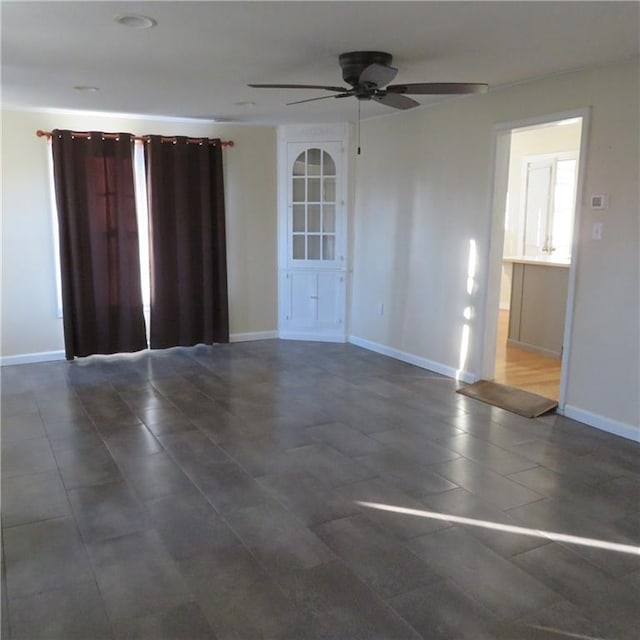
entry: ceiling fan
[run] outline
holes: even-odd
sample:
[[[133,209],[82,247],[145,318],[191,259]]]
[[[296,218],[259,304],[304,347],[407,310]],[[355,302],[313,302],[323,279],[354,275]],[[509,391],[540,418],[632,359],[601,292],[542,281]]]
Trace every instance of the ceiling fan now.
[[[392,66],[392,54],[375,51],[355,51],[341,54],[339,58],[343,79],[351,88],[336,86],[294,84],[250,84],[247,86],[259,88],[302,89],[316,89],[334,92],[334,94],[287,103],[291,105],[332,98],[355,97],[359,100],[372,100],[393,108],[405,110],[417,107],[420,103],[406,95],[444,95],[482,93],[486,92],[488,85],[484,83],[435,83],[389,84],[396,76],[398,69]]]

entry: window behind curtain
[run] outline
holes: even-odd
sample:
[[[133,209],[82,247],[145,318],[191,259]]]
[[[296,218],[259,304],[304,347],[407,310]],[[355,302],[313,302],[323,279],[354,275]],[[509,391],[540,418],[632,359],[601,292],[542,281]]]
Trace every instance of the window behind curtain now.
[[[134,148],[134,170],[135,202],[137,217],[142,299],[148,340],[150,301],[149,241],[148,209],[144,157],[144,147],[142,141],[136,141]],[[60,255],[58,217],[55,191],[52,146],[51,141],[48,142],[48,159],[49,183],[51,202],[51,212],[56,291],[56,313],[59,318],[63,318],[62,301],[62,293],[60,273]]]
[[[133,167],[133,143],[130,134],[121,134],[115,139],[106,137],[99,132],[83,135],[57,130],[52,135],[52,144],[57,214],[58,218],[65,348],[67,358],[97,354],[138,351],[147,347],[140,283],[140,264]]]

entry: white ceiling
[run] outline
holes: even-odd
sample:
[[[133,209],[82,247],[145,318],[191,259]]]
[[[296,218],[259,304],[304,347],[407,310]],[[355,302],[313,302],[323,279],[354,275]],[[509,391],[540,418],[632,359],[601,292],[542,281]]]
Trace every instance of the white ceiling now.
[[[578,68],[607,63],[639,56],[639,3],[633,2],[241,2],[2,2],[2,95],[4,107],[73,109],[267,123],[324,122],[354,120],[358,109],[356,99],[328,100],[286,107],[286,102],[325,95],[319,91],[251,89],[247,83],[280,83],[343,84],[337,60],[339,53],[352,50],[379,50],[391,52],[400,71],[395,82],[489,82],[490,88]],[[156,19],[158,25],[145,31],[122,27],[113,20],[122,13],[140,13]],[[363,103],[363,118],[395,112],[376,103]],[[72,89],[79,85],[94,85],[101,89],[93,94]],[[423,105],[435,99],[416,96]],[[256,105],[237,105],[249,101]]]

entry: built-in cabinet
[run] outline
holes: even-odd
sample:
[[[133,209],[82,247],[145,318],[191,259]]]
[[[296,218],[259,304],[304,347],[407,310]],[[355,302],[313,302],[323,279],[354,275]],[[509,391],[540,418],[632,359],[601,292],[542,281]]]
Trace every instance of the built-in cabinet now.
[[[346,340],[348,277],[347,240],[347,164],[345,160],[347,143],[347,127],[330,125],[325,127],[283,127],[279,132],[279,332],[280,338],[340,341]]]
[[[545,261],[522,258],[507,258],[504,262],[512,267],[512,278],[508,338],[508,344],[558,357],[562,355],[568,284],[569,262],[555,262],[550,259]]]
[[[282,276],[281,285],[284,305],[281,329],[286,332],[296,333],[303,332],[318,333],[324,335],[344,334],[344,328],[345,275],[339,272],[327,271],[305,271],[287,270]]]

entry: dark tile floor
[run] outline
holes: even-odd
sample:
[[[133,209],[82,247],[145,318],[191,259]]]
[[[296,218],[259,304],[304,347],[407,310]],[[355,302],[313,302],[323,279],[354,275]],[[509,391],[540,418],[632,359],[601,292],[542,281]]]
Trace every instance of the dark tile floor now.
[[[2,373],[2,638],[17,640],[180,639],[474,639],[599,638],[608,640],[640,637],[640,558],[636,553],[640,523],[639,446],[556,415],[530,421],[456,394],[453,380],[347,345],[268,341],[3,368]]]

